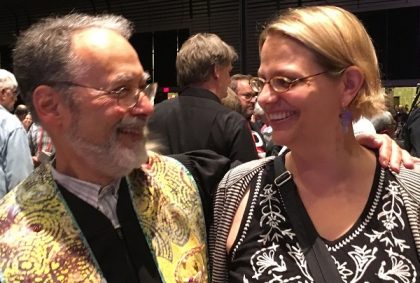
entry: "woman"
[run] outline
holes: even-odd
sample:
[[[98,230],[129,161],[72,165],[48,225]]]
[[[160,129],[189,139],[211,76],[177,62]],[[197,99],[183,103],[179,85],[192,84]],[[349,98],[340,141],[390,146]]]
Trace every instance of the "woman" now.
[[[403,168],[398,176],[379,165],[377,153],[359,145],[353,133],[352,122],[363,116],[370,117],[384,109],[377,58],[371,40],[363,26],[355,16],[341,8],[322,6],[290,10],[266,27],[260,38],[260,60],[259,77],[250,80],[251,86],[260,93],[258,101],[264,110],[273,129],[272,138],[276,143],[286,145],[290,150],[280,157],[254,161],[245,164],[229,172],[219,185],[215,203],[214,226],[211,230],[210,242],[213,282],[409,282],[418,282],[420,265],[418,257],[420,250],[419,222],[420,200],[419,175]]]

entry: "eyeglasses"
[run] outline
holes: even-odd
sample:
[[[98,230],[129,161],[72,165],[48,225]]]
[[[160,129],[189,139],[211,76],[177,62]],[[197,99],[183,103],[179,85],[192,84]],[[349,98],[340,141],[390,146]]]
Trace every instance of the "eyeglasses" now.
[[[113,90],[107,90],[84,85],[69,81],[59,81],[57,82],[48,82],[44,84],[49,85],[54,85],[58,84],[84,88],[91,89],[100,92],[102,92],[117,100],[117,104],[122,107],[129,109],[135,108],[139,100],[141,100],[144,96],[148,97],[151,103],[154,104],[154,98],[156,94],[157,90],[157,83],[147,84],[145,87],[141,88],[136,87],[134,88],[123,86]]]
[[[306,80],[309,78],[321,75],[326,73],[330,71],[324,71],[315,74],[299,78],[297,78],[292,80],[286,77],[280,76],[276,76],[267,81],[265,79],[258,77],[254,77],[249,80],[249,83],[252,89],[253,90],[259,94],[262,90],[265,84],[269,82],[270,85],[276,92],[281,93],[285,92],[291,89],[294,85],[298,83]]]
[[[253,93],[248,93],[240,94],[239,96],[243,97],[246,101],[250,101],[258,96],[259,93],[257,92],[251,92]]]
[[[5,89],[9,89],[11,94],[14,96],[17,96],[18,94],[18,89],[16,88],[7,88]]]

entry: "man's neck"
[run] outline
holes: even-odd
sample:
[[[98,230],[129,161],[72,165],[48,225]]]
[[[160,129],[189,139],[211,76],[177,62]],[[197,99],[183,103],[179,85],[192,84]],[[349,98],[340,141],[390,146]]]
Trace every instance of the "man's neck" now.
[[[205,89],[211,92],[217,96],[220,100],[220,94],[219,96],[218,91],[214,83],[210,81],[205,81],[207,82],[194,83],[189,85],[189,87],[192,87]]]
[[[112,176],[108,176],[97,170],[96,170],[90,166],[84,166],[85,163],[81,162],[77,164],[70,162],[72,163],[61,162],[60,157],[56,155],[56,158],[54,164],[55,170],[61,174],[83,181],[98,185],[103,187],[109,184],[119,178]]]

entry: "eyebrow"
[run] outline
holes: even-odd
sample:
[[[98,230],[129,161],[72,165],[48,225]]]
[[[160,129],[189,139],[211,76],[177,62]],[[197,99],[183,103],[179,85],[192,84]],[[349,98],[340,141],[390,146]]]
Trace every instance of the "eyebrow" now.
[[[118,74],[112,81],[113,84],[118,83],[131,81],[139,77],[130,74],[122,73],[120,74]],[[148,72],[144,72],[141,76],[140,83],[138,84],[145,84],[150,77],[150,75]]]

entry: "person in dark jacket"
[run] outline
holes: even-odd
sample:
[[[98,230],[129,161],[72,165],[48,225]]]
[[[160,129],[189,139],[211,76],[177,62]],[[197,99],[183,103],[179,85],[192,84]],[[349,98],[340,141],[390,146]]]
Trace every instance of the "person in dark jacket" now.
[[[405,143],[405,149],[409,151],[413,156],[420,157],[420,108],[415,108],[410,114],[407,120],[405,127],[406,127],[406,131],[404,139]]]
[[[209,149],[230,159],[232,163],[239,162],[246,162],[258,158],[248,123],[241,115],[221,105],[221,99],[227,96],[227,89],[230,83],[230,72],[232,68],[232,63],[237,59],[237,55],[233,48],[223,41],[215,34],[200,33],[190,37],[182,46],[176,58],[177,80],[182,90],[179,96],[156,105],[155,110],[148,122],[149,138],[161,145],[160,153],[167,154],[180,153],[200,149]]]

